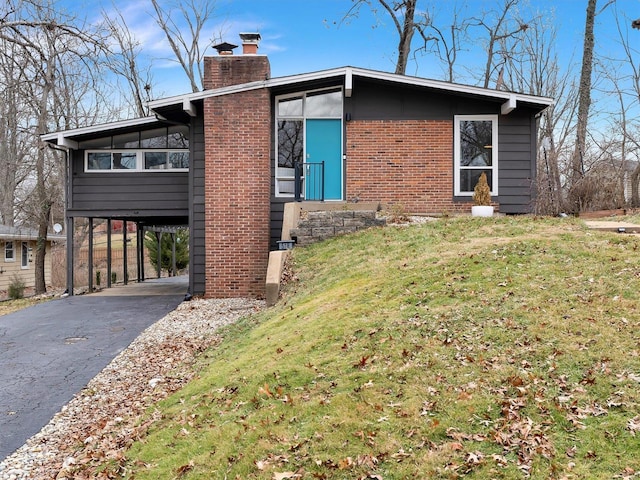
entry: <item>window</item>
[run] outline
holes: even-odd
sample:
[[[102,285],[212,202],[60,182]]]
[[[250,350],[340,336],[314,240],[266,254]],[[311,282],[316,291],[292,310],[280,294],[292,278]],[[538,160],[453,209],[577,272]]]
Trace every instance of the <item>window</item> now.
[[[132,170],[136,169],[137,165],[137,156],[135,152],[113,152],[112,155],[113,162],[112,169]]]
[[[303,120],[278,120],[278,143],[277,147],[278,153],[277,178],[278,194],[293,195],[295,191],[294,179],[295,173],[295,166],[303,163],[304,140],[303,135]]]
[[[473,116],[461,115],[454,118],[454,135],[455,195],[468,196],[472,195],[476,184],[481,174],[485,171],[492,196],[498,195],[498,153],[497,149],[498,141],[498,115],[479,115]]]
[[[118,151],[87,151],[85,154],[85,172],[121,171],[125,172],[149,170],[187,170],[189,167],[189,152],[184,150],[177,151],[157,150],[122,150]]]
[[[144,169],[166,169],[167,165],[167,152],[144,152]]]
[[[28,242],[22,242],[21,247],[21,266],[24,270],[25,269],[29,267],[29,251]]]
[[[149,170],[159,171],[174,170],[189,170],[189,126],[177,125],[148,130],[137,131],[84,141],[80,142],[80,148],[85,150],[85,172],[135,172]]]
[[[296,165],[301,166],[305,161],[306,139],[305,124],[306,119],[331,118],[342,119],[343,101],[342,91],[334,89],[330,90],[324,90],[296,94],[292,96],[284,96],[276,99],[277,111],[277,117],[276,192],[276,196],[287,197],[295,196],[295,171]],[[304,186],[302,192],[304,196]]]
[[[148,130],[135,131],[127,133],[79,141],[79,148],[85,150],[94,150],[101,149],[105,150],[136,149],[189,149],[189,127],[185,125],[174,125],[172,126],[164,127]]]
[[[9,241],[5,242],[5,261],[7,262],[11,262],[15,261],[14,243],[12,241]]]

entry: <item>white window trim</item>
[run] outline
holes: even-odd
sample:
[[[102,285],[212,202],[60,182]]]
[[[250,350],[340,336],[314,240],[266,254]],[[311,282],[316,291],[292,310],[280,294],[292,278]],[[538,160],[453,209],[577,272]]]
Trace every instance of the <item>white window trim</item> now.
[[[305,131],[303,138],[303,150],[306,154],[306,120],[320,118],[325,119],[338,119],[343,120],[344,112],[344,89],[341,87],[334,86],[304,91],[300,91],[281,95],[275,97],[275,148],[275,176],[274,180],[275,186],[275,196],[278,198],[294,198],[295,195],[291,193],[280,193],[280,181],[288,181],[295,180],[295,177],[284,176],[279,173],[278,158],[278,119],[297,120],[302,120]],[[318,93],[325,92],[338,91],[342,92],[342,103],[341,114],[337,116],[318,117],[312,116],[307,116],[305,107],[306,97]],[[278,114],[278,102],[282,100],[290,99],[293,98],[303,98],[303,110],[302,115],[293,115],[280,117]],[[304,183],[304,172],[303,174],[301,191],[303,199],[305,190]],[[342,150],[344,139],[341,138],[341,158],[345,157]],[[341,188],[344,189],[344,175],[343,175]],[[305,158],[302,162],[306,162]],[[342,167],[344,170],[344,162]]]
[[[144,168],[144,154],[147,152],[166,152],[167,154],[174,153],[189,153],[189,149],[94,149],[90,150],[86,150],[84,156],[84,172],[89,174],[98,173],[102,174],[107,173],[120,174],[125,173],[154,172],[188,172],[189,168],[147,169]],[[88,167],[88,157],[90,153],[107,153],[111,154],[116,153],[125,153],[129,154],[134,153],[136,154],[136,169],[93,169],[91,171]]]
[[[13,241],[5,241],[4,246],[4,261],[7,262],[15,262],[16,260],[16,253],[15,242]],[[11,251],[13,252],[13,258],[7,258],[7,246],[10,242],[12,245]]]
[[[482,115],[454,115],[454,196],[471,197],[474,192],[460,192],[460,121],[476,120],[479,121],[488,120],[492,120],[492,167],[464,167],[467,169],[492,170],[492,184],[491,196],[498,196],[498,166],[499,162],[498,135],[498,115],[490,114]]]
[[[29,251],[28,242],[21,242],[21,267],[23,270],[29,268]],[[26,261],[27,259],[26,266],[23,262],[24,255],[23,251],[26,247]]]

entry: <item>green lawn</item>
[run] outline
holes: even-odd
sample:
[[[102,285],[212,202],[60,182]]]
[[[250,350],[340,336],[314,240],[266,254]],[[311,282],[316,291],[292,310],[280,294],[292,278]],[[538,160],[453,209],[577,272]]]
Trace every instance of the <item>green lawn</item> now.
[[[479,478],[592,479],[637,478],[640,467],[640,322],[638,294],[640,287],[640,237],[585,230],[579,220],[499,217],[490,219],[446,218],[422,225],[374,229],[293,250],[293,276],[279,304],[226,330],[223,344],[201,356],[198,379],[159,405],[154,417],[158,419],[127,453],[124,465],[131,479],[336,479]]]

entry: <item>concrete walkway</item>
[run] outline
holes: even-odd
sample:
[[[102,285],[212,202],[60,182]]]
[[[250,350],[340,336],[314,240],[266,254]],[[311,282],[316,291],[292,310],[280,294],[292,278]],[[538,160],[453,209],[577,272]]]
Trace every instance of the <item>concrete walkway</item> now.
[[[622,221],[608,220],[585,220],[584,222],[587,227],[591,229],[599,230],[604,231],[610,231],[624,233],[640,233],[640,225]]]
[[[143,330],[176,308],[183,299],[188,287],[188,277],[173,277],[116,287],[92,294],[57,299],[0,317],[0,462],[23,444],[27,439],[41,430],[57,412],[120,352],[130,344]]]

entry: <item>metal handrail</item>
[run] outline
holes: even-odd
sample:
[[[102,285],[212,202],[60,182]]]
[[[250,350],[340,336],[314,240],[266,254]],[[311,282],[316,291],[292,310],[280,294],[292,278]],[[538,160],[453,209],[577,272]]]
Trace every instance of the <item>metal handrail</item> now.
[[[294,165],[295,177],[295,181],[294,196],[296,201],[302,201],[303,199],[307,201],[324,201],[325,197],[325,176],[324,161],[317,163],[298,163]],[[314,181],[310,184],[309,182],[310,178]]]

